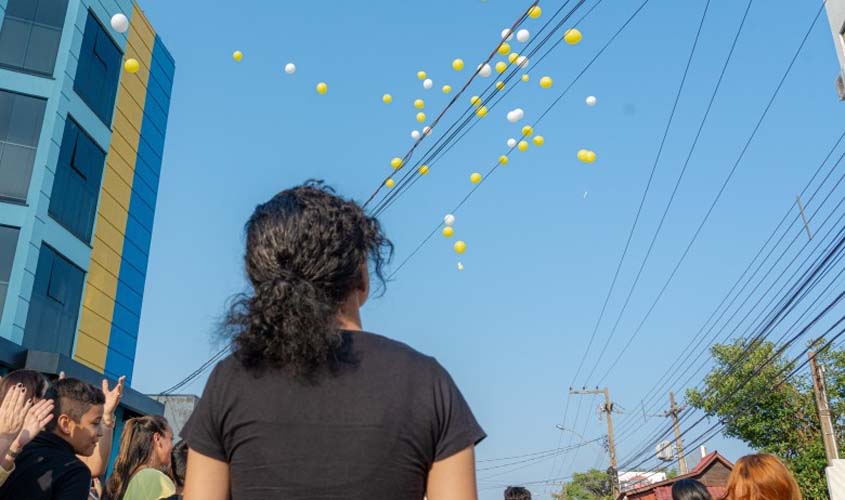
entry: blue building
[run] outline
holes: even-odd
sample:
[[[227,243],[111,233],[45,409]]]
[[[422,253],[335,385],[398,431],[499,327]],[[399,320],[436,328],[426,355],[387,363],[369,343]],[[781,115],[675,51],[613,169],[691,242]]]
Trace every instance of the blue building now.
[[[0,0],[0,374],[25,366],[54,376],[61,371],[96,384],[103,378],[115,379],[124,374],[131,383],[174,71],[174,61],[138,6],[130,0]],[[118,426],[123,415],[162,412],[162,405],[130,389],[126,391]],[[113,15],[123,13],[130,21],[127,33],[116,32],[109,23]],[[133,74],[123,69],[125,60],[136,59],[141,69]]]

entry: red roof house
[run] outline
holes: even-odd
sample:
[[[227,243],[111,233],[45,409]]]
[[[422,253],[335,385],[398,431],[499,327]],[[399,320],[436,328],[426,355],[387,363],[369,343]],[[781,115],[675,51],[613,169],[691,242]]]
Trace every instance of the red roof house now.
[[[695,479],[701,482],[708,490],[714,499],[719,499],[725,496],[728,479],[734,465],[719,453],[714,451],[703,458],[695,468],[688,473],[674,478],[624,492],[619,495],[618,500],[672,500],[671,490],[674,483],[681,479]]]

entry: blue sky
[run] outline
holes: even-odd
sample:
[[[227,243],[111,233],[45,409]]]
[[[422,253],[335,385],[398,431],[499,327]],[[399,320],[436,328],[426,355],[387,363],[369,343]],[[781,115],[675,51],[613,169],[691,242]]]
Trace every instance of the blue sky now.
[[[446,104],[440,85],[461,86],[497,43],[500,34],[531,2],[509,0],[314,2],[251,0],[220,2],[145,0],[142,6],[178,62],[136,363],[135,388],[156,393],[190,373],[216,350],[213,332],[228,297],[244,288],[242,225],[257,203],[308,178],[323,178],[345,195],[364,200],[390,171],[389,158],[403,155],[411,145],[410,131],[418,127],[412,100],[423,97],[430,118]],[[513,154],[509,165],[491,175],[458,214],[456,233],[469,247],[460,259],[439,234],[397,274],[384,297],[372,300],[364,310],[364,326],[435,356],[453,375],[490,437],[477,451],[481,460],[556,448],[569,385],[584,354],[648,178],[705,2],[652,1],[537,128],[546,145]],[[605,377],[614,400],[628,413],[615,417],[623,429],[643,421],[639,402],[723,298],[843,130],[833,83],[838,67],[826,19],[822,16],[768,116],[675,280],[617,367]],[[668,199],[722,65],[746,2],[712,1],[680,104],[618,284],[585,366],[598,365],[594,378],[576,382],[594,386],[642,319],[723,182],[820,4],[815,2],[756,1],[708,122],[657,244],[605,357],[598,359],[598,348],[607,338]],[[488,171],[520,128],[504,119],[508,109],[523,107],[529,123],[538,117],[641,2],[603,1],[581,26],[585,39],[577,46],[562,44],[538,66],[529,65],[530,82],[521,84],[381,218],[401,262],[471,187],[469,173]],[[501,498],[501,485],[564,476],[606,462],[592,446],[562,457],[480,473],[507,472],[482,483],[482,500]],[[591,439],[604,433],[592,396],[584,398],[575,424],[573,398],[566,423]],[[739,443],[717,438],[707,445],[734,459],[747,450]],[[619,439],[621,458],[641,447],[645,431]],[[534,34],[562,3],[541,1],[545,15],[524,25]],[[576,161],[577,150],[595,149],[599,160],[590,166]],[[436,87],[426,92],[415,75],[426,70]],[[492,80],[475,81],[458,108]],[[554,77],[555,87],[544,91],[537,83],[544,74]],[[468,62],[463,73],[450,69],[456,56]],[[313,90],[319,80],[329,83],[324,97]],[[200,394],[204,376],[185,391]],[[283,72],[287,61],[299,67],[292,77]],[[599,97],[595,108],[583,105],[587,95]],[[241,64],[231,61],[234,49],[245,53]],[[651,418],[645,426],[667,425],[666,419]],[[392,93],[393,104],[382,104],[383,93]],[[455,109],[443,119],[447,125],[458,116]],[[539,497],[545,487],[531,487]]]

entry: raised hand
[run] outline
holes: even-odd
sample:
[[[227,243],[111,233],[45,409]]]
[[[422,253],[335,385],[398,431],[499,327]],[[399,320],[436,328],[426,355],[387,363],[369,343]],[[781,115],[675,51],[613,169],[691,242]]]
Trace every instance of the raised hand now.
[[[25,417],[32,406],[32,402],[31,398],[27,399],[26,388],[19,384],[17,386],[10,388],[0,405],[0,437],[8,443],[18,434],[24,425]]]
[[[18,436],[16,444],[19,450],[32,440],[53,418],[54,401],[46,399],[40,401],[31,407],[27,413],[23,427]]]
[[[102,389],[105,396],[104,413],[104,419],[107,417],[113,417],[116,410],[121,400],[124,389],[125,381],[126,376],[121,376],[113,389],[109,390],[108,381],[104,379],[102,382]]]

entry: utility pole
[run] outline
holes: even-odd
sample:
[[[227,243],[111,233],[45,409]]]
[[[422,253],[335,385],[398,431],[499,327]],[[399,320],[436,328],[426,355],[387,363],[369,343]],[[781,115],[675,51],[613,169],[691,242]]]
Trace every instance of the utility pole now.
[[[684,408],[677,406],[673,392],[671,390],[669,394],[670,400],[670,409],[663,416],[672,418],[675,436],[675,444],[680,474],[687,474],[688,472],[681,436],[679,420],[679,415]]]
[[[827,399],[823,368],[817,364],[815,353],[810,352],[809,356],[813,381],[813,386],[819,418],[821,425],[822,434],[828,465],[833,465],[833,461],[839,458],[836,440],[831,418],[831,413]]]
[[[586,390],[579,391],[570,389],[570,394],[575,395],[587,395],[604,394],[605,402],[601,409],[602,413],[605,413],[607,418],[608,438],[608,447],[610,462],[609,474],[611,483],[612,495],[615,500],[619,496],[618,471],[612,416],[614,407],[609,395],[609,391],[606,387],[602,389]]]
[[[818,364],[814,352],[809,352],[809,358],[815,398],[828,465],[825,470],[830,500],[845,500],[845,461],[839,459],[836,438],[831,419],[831,415],[826,390],[824,375],[824,368]]]

